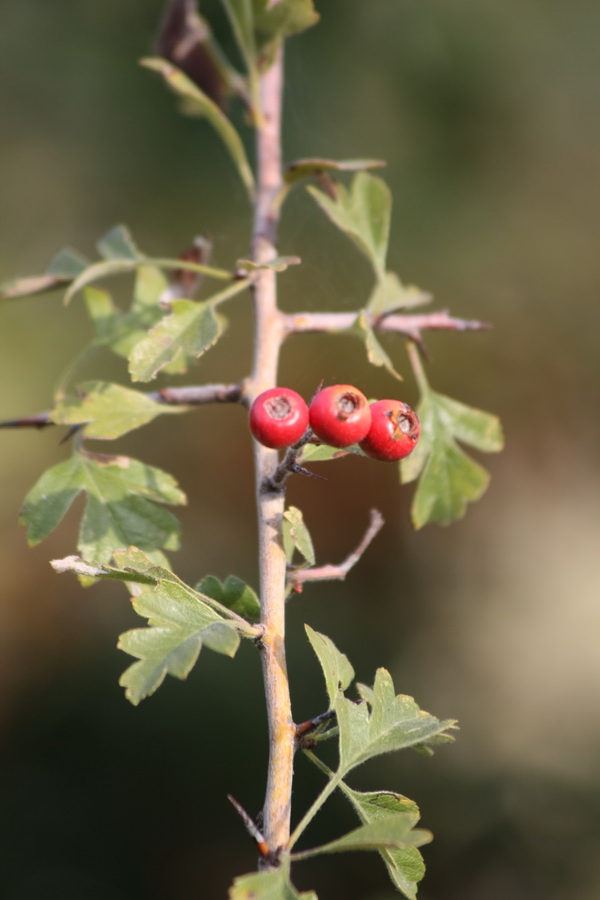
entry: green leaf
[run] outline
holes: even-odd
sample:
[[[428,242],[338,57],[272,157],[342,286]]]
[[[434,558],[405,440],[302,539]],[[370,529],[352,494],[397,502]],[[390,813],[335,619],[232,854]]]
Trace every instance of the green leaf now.
[[[53,275],[69,280],[76,278],[90,264],[89,260],[77,251],[69,247],[60,251],[50,262],[46,270],[46,274]]]
[[[420,846],[431,841],[432,837],[431,832],[420,829],[412,829],[409,817],[391,816],[372,821],[361,826],[338,839],[318,847],[296,853],[291,856],[293,860],[305,859],[327,853],[366,850],[383,850],[387,849],[396,850]]]
[[[176,406],[160,403],[137,391],[115,384],[103,382],[86,382],[78,387],[78,397],[68,396],[61,399],[52,413],[52,421],[57,424],[70,425],[86,424],[83,430],[85,437],[91,439],[114,439],[148,423],[161,414],[185,412],[188,408],[184,406]]]
[[[120,636],[118,647],[138,659],[123,674],[119,683],[126,688],[126,696],[135,705],[158,688],[168,673],[184,680],[196,662],[202,646],[224,655],[234,657],[240,642],[240,636],[255,638],[258,631],[248,621],[209,596],[191,588],[175,576],[169,569],[156,564],[136,547],[131,547],[126,550],[118,550],[113,554],[117,565],[87,563],[75,556],[53,561],[53,568],[58,572],[70,571],[87,579],[116,579],[134,584],[132,603],[137,613],[148,620],[148,627],[129,630]]]
[[[307,158],[295,160],[287,166],[284,172],[284,180],[286,184],[291,185],[306,178],[318,176],[328,172],[337,171],[359,171],[386,166],[384,161],[372,159],[365,159],[333,160],[325,158]]]
[[[195,589],[199,592],[212,598],[220,603],[225,607],[230,609],[250,622],[257,621],[260,617],[260,602],[254,590],[247,584],[235,576],[230,575],[223,583],[216,576],[209,575],[199,582]]]
[[[359,313],[350,331],[357,336],[364,342],[369,362],[373,365],[379,367],[384,367],[392,376],[398,380],[403,380],[401,375],[395,369],[390,358],[381,345],[378,340],[373,329],[368,321],[366,311],[364,310]]]
[[[302,447],[297,461],[302,464],[325,461],[330,461],[336,459],[341,458],[350,454],[364,455],[357,444],[342,449],[323,444],[307,444]]]
[[[350,789],[343,781],[340,788],[353,805],[359,817],[364,824],[396,818],[406,822],[410,829],[419,821],[419,810],[415,803],[402,795],[389,791],[361,792]],[[393,883],[409,900],[416,900],[418,883],[423,877],[425,871],[422,856],[413,844],[404,848],[381,848],[380,853]]]
[[[418,288],[412,285],[408,286],[403,285],[396,273],[387,271],[382,279],[376,283],[368,302],[366,309],[372,320],[396,310],[405,310],[429,303],[431,299],[430,295],[423,292]]]
[[[341,184],[336,184],[337,196],[335,200],[322,191],[313,186],[306,188],[318,204],[337,227],[344,231],[370,260],[379,279],[385,277],[385,262],[388,244],[392,202],[391,193],[384,181],[365,172],[359,172],[353,179],[350,189]]]
[[[26,496],[20,515],[20,524],[26,525],[29,546],[34,546],[47,537],[58,525],[62,520],[82,488],[82,476],[78,456],[74,456],[56,465],[45,472]]]
[[[275,5],[270,4],[269,0],[253,0],[255,34],[259,68],[263,71],[271,65],[276,50],[281,41],[310,27],[318,21],[319,17],[314,8],[312,0],[281,0]]]
[[[222,0],[227,13],[239,48],[249,69],[253,69],[255,65],[256,50],[254,32],[254,15],[253,0]]]
[[[151,594],[146,597],[144,614],[152,620],[152,624],[169,624],[173,618],[178,621],[181,613],[185,624],[185,604],[190,601],[195,606],[200,603],[234,626],[243,636],[254,638],[261,632],[236,611],[220,602],[220,600],[187,585],[183,582],[168,568],[155,564],[148,554],[142,552],[136,547],[130,547],[125,550],[117,550],[114,554],[115,561],[123,572],[132,573],[132,580],[139,580],[140,573],[146,577],[152,577],[156,586],[160,586],[163,592],[170,591],[175,602],[169,618],[165,621],[161,611],[158,620],[153,612]],[[110,566],[103,567],[110,571]]]
[[[428,523],[447,524],[462,517],[466,511],[467,504],[480,498],[489,484],[489,475],[486,470],[468,456],[457,444],[457,440],[484,452],[496,452],[502,449],[503,441],[501,426],[497,417],[461,403],[427,388],[417,411],[421,421],[421,437],[413,453],[401,463],[401,477],[404,484],[421,476],[412,507],[412,517],[415,527],[419,528]]]
[[[187,109],[192,108],[196,114],[206,117],[223,141],[252,200],[254,193],[254,179],[241,138],[229,119],[225,116],[217,104],[183,73],[166,60],[158,58],[148,58],[141,60],[141,65],[160,74],[171,89],[177,94],[185,99]]]
[[[105,235],[98,241],[97,246],[98,251],[103,258],[108,261],[113,260],[127,260],[138,261],[144,258],[137,247],[129,230],[126,226],[122,225],[115,226]]]
[[[354,678],[354,671],[347,657],[339,651],[328,637],[311,629],[308,625],[304,625],[306,632],[313,649],[319,660],[324,676],[331,708],[335,708],[336,704],[340,698],[343,691],[347,688]]]
[[[170,302],[171,313],[160,320],[141,341],[134,346],[129,359],[129,369],[133,381],[147,381],[155,377],[159,370],[174,361],[180,355],[198,358],[214,345],[224,331],[224,320],[216,315],[215,309],[218,304],[236,295],[247,288],[249,282],[245,279],[241,279],[202,303],[183,299]]]
[[[311,566],[315,564],[315,557],[313,543],[309,532],[303,519],[303,515],[301,511],[295,507],[291,507],[284,513],[283,532],[283,539],[289,563],[292,560],[294,547],[303,556],[307,563]]]
[[[89,285],[83,288],[83,296],[88,314],[94,326],[98,342],[102,344],[110,344],[118,335],[127,314],[120,311],[114,303],[110,294],[106,290]]]
[[[148,381],[156,377],[158,371],[174,361],[180,353],[198,358],[215,344],[224,331],[224,321],[216,316],[213,303],[209,302],[198,302],[182,299],[171,302],[171,313],[160,320],[149,332],[145,338],[136,343],[131,352],[129,362],[129,371],[133,381]]]
[[[172,476],[159,469],[124,456],[107,456],[85,452],[75,452],[71,458],[46,471],[26,496],[19,521],[27,527],[29,545],[35,545],[49,535],[58,525],[79,493],[86,494],[86,504],[80,527],[77,546],[83,556],[101,563],[109,560],[115,548],[135,544],[143,549],[152,550],[159,547],[173,550],[179,547],[179,524],[174,515],[158,504],[185,504],[185,495],[181,492]]]
[[[167,285],[167,281],[160,270],[156,267],[143,265],[137,269],[132,303],[128,312],[122,312],[114,303],[111,297],[105,290],[91,286],[83,287],[83,295],[87,310],[95,328],[98,344],[108,347],[119,356],[127,357],[136,343],[145,337],[148,330],[164,317],[165,312],[160,303],[160,298]]]
[[[345,773],[371,758],[389,752],[453,740],[446,732],[456,726],[452,720],[440,720],[421,710],[411,696],[395,695],[391,675],[384,669],[378,669],[373,690],[373,703],[371,708],[364,702],[357,704],[343,697],[337,700],[335,707],[340,735],[340,771]]]
[[[317,896],[313,891],[298,893],[290,881],[289,872],[289,867],[283,864],[276,868],[260,872],[250,873],[236,878],[228,893],[229,900],[318,900]]]
[[[214,651],[231,657],[235,656],[240,640],[239,635],[231,625],[219,619],[210,609],[200,604],[195,609],[191,604],[186,611],[187,615],[185,623],[177,621],[169,625],[159,625],[131,630],[121,635],[117,647],[137,659],[122,675],[118,683],[125,688],[126,697],[137,706],[141,700],[155,692],[168,674],[181,679],[185,679],[197,661],[203,644]],[[160,591],[152,592],[153,610],[161,610],[163,598]],[[133,606],[143,615],[145,591],[133,600]],[[172,600],[168,596],[165,617],[168,621],[168,612]]]

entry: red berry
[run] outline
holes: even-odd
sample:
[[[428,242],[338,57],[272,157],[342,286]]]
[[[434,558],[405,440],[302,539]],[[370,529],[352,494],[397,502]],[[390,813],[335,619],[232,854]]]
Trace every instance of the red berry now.
[[[371,411],[365,396],[352,385],[342,384],[325,388],[316,394],[309,406],[309,416],[311,428],[317,437],[326,444],[337,447],[346,447],[358,442],[368,434],[371,423]]]
[[[265,446],[276,449],[289,446],[300,439],[308,427],[308,409],[306,403],[300,395],[291,389],[280,387],[267,389],[257,397],[253,403],[249,415],[249,427],[255,439]]]
[[[366,436],[360,443],[360,447],[369,456],[380,461],[395,461],[407,457],[413,450],[419,438],[420,432],[420,423],[417,415],[408,404],[397,400],[383,399],[371,404],[372,421],[370,430]]]

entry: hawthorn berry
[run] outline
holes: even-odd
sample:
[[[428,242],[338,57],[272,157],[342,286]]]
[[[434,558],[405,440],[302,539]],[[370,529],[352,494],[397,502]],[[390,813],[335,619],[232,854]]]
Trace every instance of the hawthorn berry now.
[[[384,399],[373,402],[370,406],[372,418],[371,426],[367,435],[359,444],[362,450],[370,457],[382,461],[396,461],[407,457],[413,450],[420,436],[420,423],[417,415],[408,404],[397,400]]]
[[[289,446],[299,440],[307,429],[309,420],[307,404],[299,394],[289,388],[277,387],[266,390],[255,399],[251,407],[249,415],[249,426],[254,438],[266,447],[277,449]]]
[[[314,434],[326,444],[337,447],[347,447],[362,440],[368,433],[371,423],[371,410],[364,394],[351,385],[343,384],[324,388],[316,394],[309,406],[309,421]]]

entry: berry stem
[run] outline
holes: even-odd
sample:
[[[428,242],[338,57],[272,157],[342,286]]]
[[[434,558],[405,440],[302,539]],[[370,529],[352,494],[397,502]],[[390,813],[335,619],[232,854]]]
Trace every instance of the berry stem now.
[[[261,623],[264,629],[261,654],[269,729],[269,761],[265,802],[263,812],[263,832],[273,860],[279,848],[287,844],[290,832],[291,799],[295,742],[295,728],[292,717],[285,651],[285,595],[286,561],[282,540],[282,525],[285,499],[283,491],[265,491],[262,487],[273,479],[278,463],[278,453],[254,441],[255,475],[258,529],[261,609]],[[279,212],[274,201],[281,188],[281,143],[280,132],[283,85],[283,58],[280,50],[273,64],[260,78],[260,98],[261,108],[256,127],[257,180],[252,241],[252,259],[259,264],[275,257]],[[247,387],[247,398],[250,403],[263,391],[276,385],[279,354],[284,337],[284,319],[277,306],[276,271],[263,269],[258,271],[252,286],[255,325],[252,375]]]

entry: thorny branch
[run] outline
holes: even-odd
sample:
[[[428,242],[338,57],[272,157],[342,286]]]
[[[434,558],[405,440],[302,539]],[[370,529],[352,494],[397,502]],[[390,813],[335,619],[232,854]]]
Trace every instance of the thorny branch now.
[[[450,330],[454,331],[481,330],[489,328],[489,324],[478,321],[451,317],[447,309],[426,314],[414,315],[395,313],[373,317],[369,323],[376,331],[400,333],[413,340],[420,342],[422,330]],[[361,312],[296,313],[285,315],[286,335],[305,333],[327,332],[332,333],[345,331],[353,327]]]

